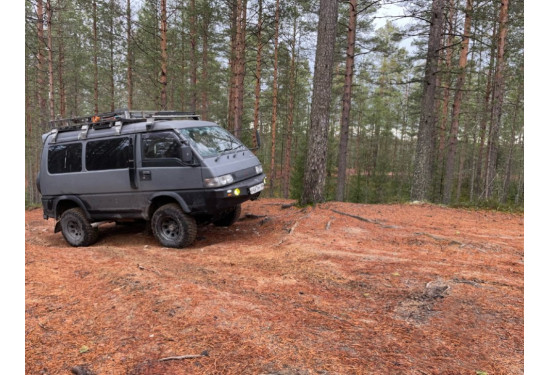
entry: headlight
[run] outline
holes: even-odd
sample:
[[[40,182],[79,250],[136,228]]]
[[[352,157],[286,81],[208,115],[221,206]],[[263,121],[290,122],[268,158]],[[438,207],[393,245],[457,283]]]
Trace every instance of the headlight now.
[[[208,187],[218,187],[226,185],[233,183],[234,180],[232,175],[230,174],[226,174],[228,175],[225,175],[213,178],[208,178],[204,179],[205,186]]]
[[[256,166],[255,167],[256,174],[259,174],[263,172],[263,168],[261,164]]]

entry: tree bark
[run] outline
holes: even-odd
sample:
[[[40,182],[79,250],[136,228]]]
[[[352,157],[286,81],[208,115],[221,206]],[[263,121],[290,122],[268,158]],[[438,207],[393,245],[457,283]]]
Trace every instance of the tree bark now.
[[[110,83],[110,110],[114,113],[115,107],[115,65],[114,56],[115,44],[114,37],[115,39],[114,23],[115,13],[114,4],[114,0],[110,0],[109,5],[110,9],[109,26],[110,31],[109,34],[109,39],[110,59],[109,61],[110,75],[109,79]]]
[[[450,0],[449,3],[448,26],[448,32],[445,55],[445,66],[447,71],[445,75],[445,85],[443,91],[442,113],[440,121],[439,135],[438,164],[443,166],[443,158],[445,147],[447,131],[448,110],[450,98],[450,88],[452,81],[451,66],[452,68],[452,60],[454,48],[452,47],[454,34],[453,21],[454,23],[454,0]]]
[[[259,124],[259,111],[260,103],[261,81],[261,69],[262,55],[263,43],[262,39],[263,19],[263,7],[262,0],[258,0],[258,12],[257,35],[257,39],[255,81],[255,91],[254,114],[254,121],[253,126],[254,130],[253,143],[254,148],[258,147],[257,140],[255,136],[258,130]]]
[[[349,17],[347,37],[346,64],[345,72],[344,91],[342,101],[342,110],[341,119],[340,138],[338,158],[338,170],[336,196],[336,201],[344,201],[346,181],[347,159],[348,149],[349,127],[351,106],[352,88],[354,69],[355,48],[357,15],[357,0],[349,0]]]
[[[275,162],[276,140],[277,121],[278,79],[278,49],[279,27],[279,0],[276,0],[275,11],[275,19],[274,50],[273,56],[274,62],[273,81],[272,98],[272,108],[271,131],[271,148],[270,171],[269,183],[270,195],[273,196],[274,183],[275,177]]]
[[[58,74],[59,96],[59,114],[61,118],[65,118],[66,112],[66,96],[64,76],[65,52],[63,29],[64,27],[63,16],[62,18],[63,12],[59,10],[58,23],[58,30],[57,28],[58,35],[57,37],[58,41]],[[59,9],[63,9],[62,1],[60,0],[58,3]]]
[[[442,35],[444,17],[443,10],[444,0],[433,0],[431,23],[429,35],[427,56],[421,106],[421,113],[416,150],[415,165],[412,184],[411,195],[411,200],[428,200],[433,171],[433,156],[435,127],[437,120],[437,116],[435,110],[436,79],[438,63],[438,59]]]
[[[52,18],[53,12],[50,0],[47,0],[46,5],[46,10],[48,30],[47,37],[48,61],[49,92],[49,110],[50,120],[54,120],[55,118],[54,90],[54,76],[53,67],[52,34]]]
[[[161,109],[166,110],[167,108],[167,19],[166,0],[161,0],[161,6],[160,32],[161,40],[160,38],[161,60],[161,67],[160,82],[161,86],[160,101]]]
[[[205,2],[207,8],[203,15],[203,22],[202,43],[203,47],[202,54],[202,65],[201,78],[202,84],[201,107],[201,118],[206,121],[208,118],[209,98],[208,100],[208,51],[209,31],[211,19],[211,13],[210,2]]]
[[[235,69],[236,65],[236,54],[238,19],[238,9],[237,0],[230,0],[231,15],[230,38],[230,45],[229,68],[230,76],[229,78],[228,91],[227,126],[227,130],[234,131],[235,127],[235,109],[236,79],[236,73]]]
[[[295,97],[296,79],[296,47],[297,25],[297,16],[295,16],[293,24],[293,31],[291,43],[291,60],[290,67],[288,108],[287,119],[287,124],[286,128],[283,167],[283,198],[289,198],[290,192],[291,162],[292,135],[293,131]]]
[[[195,0],[190,0],[190,65],[191,73],[190,71],[191,85],[191,111],[196,111],[197,105],[197,42],[196,19],[196,13]]]
[[[97,25],[97,5],[96,0],[92,0],[92,22],[93,44],[93,63],[94,69],[93,73],[94,79],[94,114],[99,114],[99,102],[98,63],[98,48]]]
[[[453,104],[452,113],[451,131],[449,139],[448,153],[446,160],[445,174],[443,196],[443,203],[448,205],[451,201],[451,197],[453,184],[453,178],[455,167],[456,149],[459,124],[460,110],[462,98],[462,91],[466,76],[467,57],[469,48],[471,21],[472,5],[473,0],[466,0],[464,31],[461,46],[461,51],[459,59],[459,74],[456,86],[456,91]]]
[[[127,92],[127,106],[130,111],[133,107],[133,57],[131,45],[132,35],[131,5],[130,0],[127,0],[126,17],[126,22],[127,30],[126,28],[127,50]]]
[[[490,59],[487,76],[487,80],[481,124],[480,125],[480,140],[477,160],[476,175],[476,193],[481,197],[483,193],[484,179],[482,176],[483,166],[485,165],[485,171],[487,170],[486,159],[485,157],[485,164],[483,157],[485,145],[487,121],[491,117],[487,114],[489,113],[493,90],[493,71],[495,56],[495,48],[491,48]],[[496,45],[495,40],[497,28],[497,21],[495,21],[491,38],[491,45]],[[496,12],[495,17],[496,19]]]
[[[234,122],[235,126],[235,135],[240,139],[241,133],[243,112],[244,100],[244,84],[245,70],[246,28],[247,6],[247,0],[238,0],[239,8],[239,17],[237,27],[237,45],[236,82]]]
[[[500,127],[504,97],[505,80],[504,75],[505,62],[504,60],[505,44],[507,32],[508,10],[508,0],[501,0],[501,4],[499,16],[499,32],[496,67],[495,73],[494,94],[494,104],[491,113],[491,127],[489,137],[487,161],[487,167],[485,189],[485,199],[489,199],[492,196],[496,177],[497,162],[496,164]]]
[[[321,0],[320,5],[318,31],[313,86],[312,101],[305,172],[303,192],[301,198],[301,204],[314,204],[324,201],[324,191],[326,175],[327,141],[329,123],[335,40],[338,15],[338,0]]]
[[[42,0],[37,0],[37,35],[38,39],[37,54],[37,101],[39,105],[40,115],[40,122],[46,121],[47,117],[46,102],[43,89],[45,85],[44,74],[44,64],[43,45],[45,45],[44,36],[44,13],[43,4]]]

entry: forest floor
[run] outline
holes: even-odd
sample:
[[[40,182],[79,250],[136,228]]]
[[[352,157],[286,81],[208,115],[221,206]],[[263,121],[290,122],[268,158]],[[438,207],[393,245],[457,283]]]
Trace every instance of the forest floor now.
[[[243,204],[241,219],[230,228],[200,227],[197,240],[191,247],[181,250],[162,248],[141,226],[102,225],[98,242],[89,248],[68,247],[60,233],[53,234],[54,220],[43,220],[41,209],[26,211],[25,322],[26,374],[267,374],[290,375],[321,374],[522,374],[524,353],[524,214],[456,209],[427,204],[367,205],[332,202],[304,208],[290,206],[291,200],[263,199]]]

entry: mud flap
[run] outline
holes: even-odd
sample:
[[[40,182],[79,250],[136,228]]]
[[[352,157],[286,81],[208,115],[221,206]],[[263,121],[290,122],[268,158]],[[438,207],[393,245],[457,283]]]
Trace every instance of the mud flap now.
[[[62,230],[61,227],[61,221],[57,221],[57,222],[54,229],[54,233],[57,233],[61,231]]]

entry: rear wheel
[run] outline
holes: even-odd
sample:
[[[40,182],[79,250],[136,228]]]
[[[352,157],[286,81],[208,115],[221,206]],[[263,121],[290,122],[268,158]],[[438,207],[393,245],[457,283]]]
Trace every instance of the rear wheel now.
[[[191,245],[195,240],[197,232],[197,227],[195,219],[183,212],[178,204],[173,203],[162,206],[156,210],[152,217],[151,223],[151,227],[153,234],[160,244],[166,247],[181,248]]]
[[[98,232],[97,228],[93,228],[81,208],[72,208],[62,213],[60,221],[62,233],[66,241],[72,246],[78,247],[81,246],[88,246],[97,241],[98,236]]]
[[[228,227],[235,223],[239,218],[241,214],[241,206],[240,204],[225,212],[221,217],[221,218],[213,222],[216,226]]]

